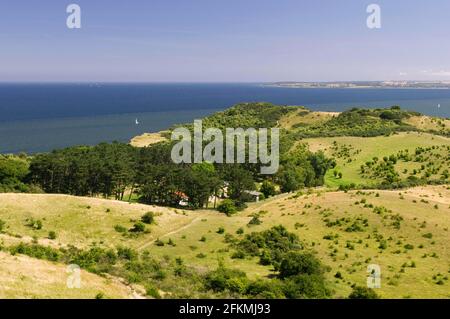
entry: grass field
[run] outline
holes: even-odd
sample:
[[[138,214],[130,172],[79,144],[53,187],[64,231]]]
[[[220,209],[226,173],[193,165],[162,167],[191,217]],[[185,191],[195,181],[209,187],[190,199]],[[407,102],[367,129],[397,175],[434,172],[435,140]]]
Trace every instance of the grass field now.
[[[121,244],[150,252],[153,257],[162,256],[182,257],[185,262],[200,271],[215,268],[221,260],[229,267],[241,269],[252,279],[272,275],[271,267],[259,265],[256,258],[236,259],[230,258],[234,250],[225,240],[228,233],[239,239],[251,231],[259,231],[281,224],[297,234],[309,249],[315,250],[323,263],[331,268],[327,275],[335,297],[346,297],[351,290],[351,284],[365,285],[367,264],[379,264],[382,271],[382,288],[376,291],[383,297],[390,298],[449,298],[450,254],[447,248],[448,244],[450,221],[450,192],[447,186],[430,186],[402,191],[338,192],[313,191],[309,194],[284,194],[249,206],[246,210],[230,217],[214,211],[204,210],[184,213],[168,209],[96,199],[49,195],[1,195],[0,218],[6,222],[7,232],[29,237],[36,236],[41,244],[77,244],[84,247],[95,242],[101,246],[113,246]],[[156,218],[158,225],[150,226],[152,233],[126,239],[112,228],[117,222],[131,227],[130,219],[136,219],[148,210],[158,211],[162,214]],[[65,296],[61,286],[45,285],[46,292],[34,291],[32,287],[21,286],[20,275],[13,275],[8,275],[18,290],[29,291],[41,296]],[[43,229],[33,230],[23,224],[29,214],[43,219]],[[265,210],[261,216],[262,224],[251,227],[247,225],[253,214]],[[27,239],[3,235],[4,245]],[[54,229],[59,235],[54,241],[45,238],[49,229]],[[158,246],[153,242],[157,237],[164,242],[165,246]],[[235,234],[238,228],[244,228],[244,235]],[[217,232],[220,226],[226,230],[222,235]],[[0,288],[0,294],[6,294],[5,288]],[[175,245],[167,245],[170,238]],[[85,296],[92,296],[92,289]],[[342,276],[334,277],[339,272]],[[20,270],[22,264],[17,264]]]
[[[25,256],[12,256],[4,252],[0,252],[0,299],[27,298],[62,298],[91,299],[101,296],[104,298],[138,298],[140,295],[116,278],[104,278],[82,270],[80,274],[80,288],[67,288],[67,282],[68,274],[67,269],[67,265],[58,264]]]
[[[300,142],[304,143],[308,143],[310,150],[315,152],[321,150],[327,155],[335,158],[337,163],[336,170],[342,173],[342,178],[334,177],[333,170],[329,170],[326,175],[326,185],[333,187],[353,183],[370,185],[381,181],[376,179],[368,179],[360,174],[360,166],[374,157],[381,158],[392,155],[402,150],[408,149],[410,153],[414,153],[415,148],[420,147],[427,147],[444,145],[449,147],[450,143],[450,139],[445,137],[423,133],[409,132],[407,133],[401,133],[389,136],[370,137],[366,138],[360,137],[333,137],[305,139]],[[400,160],[396,165],[396,170],[401,172],[406,168],[411,170],[415,167],[420,167],[421,163],[402,163]],[[445,151],[441,151],[444,158],[449,155]],[[335,147],[332,142],[336,142]]]
[[[35,236],[39,243],[48,244],[55,246],[62,246],[70,244],[82,248],[95,244],[110,246],[124,245],[137,248],[147,242],[154,240],[163,234],[173,231],[190,223],[195,217],[194,213],[173,209],[111,200],[63,195],[37,194],[0,194],[0,217],[6,224],[4,240],[15,241],[31,241]],[[141,234],[135,238],[130,238],[115,230],[117,224],[129,230],[148,210],[159,214],[156,225],[146,226],[150,233]],[[41,220],[43,228],[37,229],[27,226],[29,219]],[[47,238],[50,231],[56,232],[56,239],[52,240]]]

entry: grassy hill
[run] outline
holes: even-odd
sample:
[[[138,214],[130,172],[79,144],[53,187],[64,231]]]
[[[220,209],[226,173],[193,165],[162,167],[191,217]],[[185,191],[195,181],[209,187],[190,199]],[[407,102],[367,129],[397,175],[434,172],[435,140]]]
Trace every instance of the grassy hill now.
[[[30,242],[35,236],[39,243],[48,244],[57,247],[62,247],[70,244],[82,248],[97,244],[107,246],[125,245],[135,248],[155,239],[164,234],[189,224],[196,217],[193,213],[161,207],[145,205],[120,201],[93,198],[51,194],[0,194],[0,220],[4,221],[6,225],[3,229],[5,240],[15,242],[24,240]],[[136,235],[128,231],[136,224],[146,212],[154,212],[157,216],[157,224],[147,228],[146,232]],[[38,229],[29,224],[31,220],[41,222],[43,226]],[[50,231],[56,232],[56,239],[48,239]],[[117,229],[121,226],[125,231],[120,233]]]
[[[21,255],[14,256],[0,251],[0,299],[45,298],[81,299],[104,298],[138,298],[141,296],[127,285],[123,283],[117,278],[105,278],[82,270],[80,275],[81,283],[81,288],[68,288],[66,283],[67,279],[67,265],[59,264],[33,258]]]
[[[450,139],[445,137],[426,133],[412,132],[407,132],[388,136],[369,137],[365,138],[359,137],[331,137],[304,139],[301,142],[307,143],[312,151],[324,151],[326,155],[333,157],[337,163],[335,170],[342,173],[342,178],[335,177],[333,170],[328,171],[326,175],[326,185],[333,187],[353,183],[357,184],[374,185],[382,181],[382,177],[370,177],[361,173],[361,166],[375,157],[382,161],[383,157],[399,154],[397,152],[408,150],[410,154],[415,154],[415,150],[419,147],[425,148],[436,147],[425,153],[427,154],[422,162],[408,161],[398,160],[395,165],[395,169],[403,180],[408,177],[415,168],[418,172],[423,164],[428,168],[429,163],[439,169],[433,174],[427,177],[439,179],[442,172],[450,167],[448,153],[448,147],[450,147]],[[425,171],[415,174],[419,177],[422,176]],[[406,173],[403,172],[407,169]]]
[[[326,274],[335,297],[347,297],[353,284],[364,285],[367,277],[366,268],[368,264],[379,264],[382,269],[382,288],[376,291],[383,297],[390,298],[414,297],[419,298],[448,298],[448,279],[450,268],[450,256],[447,248],[450,223],[450,192],[447,186],[430,186],[402,191],[382,191],[320,192],[285,194],[254,204],[239,214],[229,217],[217,212],[205,210],[177,214],[169,209],[159,209],[160,215],[156,217],[157,225],[150,225],[151,233],[132,238],[125,238],[114,230],[114,224],[121,223],[131,226],[129,220],[138,218],[142,213],[156,207],[95,199],[49,195],[1,195],[0,219],[6,221],[7,233],[20,234],[24,238],[16,238],[4,234],[2,239],[5,246],[26,240],[26,236],[36,236],[41,245],[52,245],[47,237],[47,229],[55,229],[59,234],[53,245],[77,244],[84,246],[95,243],[99,246],[109,247],[120,244],[135,247],[139,251],[149,251],[154,258],[176,257],[181,258],[199,273],[216,268],[220,260],[228,267],[245,271],[250,279],[266,278],[273,273],[271,266],[260,265],[257,258],[232,258],[235,250],[230,241],[242,239],[247,233],[261,231],[280,224],[296,234],[308,249],[312,249],[329,269]],[[43,219],[43,228],[36,231],[22,224],[31,211],[34,217]],[[169,293],[177,284],[172,275],[155,282]],[[57,287],[49,285],[43,295],[64,296]],[[256,213],[262,224],[249,227],[248,223]],[[20,288],[20,276],[8,274],[11,280]],[[164,245],[155,243],[154,238],[158,238]],[[236,234],[241,227],[244,234]],[[24,291],[33,291],[28,288],[24,286]],[[89,222],[81,222],[90,217]],[[111,211],[106,213],[108,207]]]

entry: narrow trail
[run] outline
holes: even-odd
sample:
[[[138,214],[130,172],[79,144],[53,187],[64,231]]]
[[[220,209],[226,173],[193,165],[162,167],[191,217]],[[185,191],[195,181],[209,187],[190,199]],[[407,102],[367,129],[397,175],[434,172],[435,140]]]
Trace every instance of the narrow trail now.
[[[195,223],[199,221],[200,219],[204,218],[203,214],[202,216],[198,216],[193,219],[187,224],[177,229],[164,234],[158,238],[155,239],[144,244],[137,248],[137,250],[142,250],[148,247],[153,244],[159,239],[175,234],[191,226]]]

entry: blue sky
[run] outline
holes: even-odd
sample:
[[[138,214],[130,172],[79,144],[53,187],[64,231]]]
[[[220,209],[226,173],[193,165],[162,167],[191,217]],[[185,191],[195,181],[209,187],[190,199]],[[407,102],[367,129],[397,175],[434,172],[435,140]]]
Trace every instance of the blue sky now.
[[[38,1],[2,0],[0,4],[0,81],[72,81],[237,82],[371,80],[450,80],[450,1],[446,0],[370,0],[308,0],[229,0],[225,1],[207,0],[131,0],[127,1],[97,0],[42,0]],[[82,29],[66,28],[66,6],[71,3],[79,4],[82,11]],[[381,5],[382,29],[368,29],[366,8],[371,2]]]

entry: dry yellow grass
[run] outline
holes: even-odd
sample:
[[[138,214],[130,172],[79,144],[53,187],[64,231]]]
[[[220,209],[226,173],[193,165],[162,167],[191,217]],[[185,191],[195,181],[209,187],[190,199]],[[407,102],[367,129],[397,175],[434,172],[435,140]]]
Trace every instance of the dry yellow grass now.
[[[168,232],[173,231],[191,222],[196,217],[191,212],[162,207],[95,198],[50,194],[0,194],[0,219],[6,222],[6,231],[10,241],[30,241],[30,238],[36,236],[40,244],[48,244],[50,241],[52,246],[62,246],[70,244],[82,248],[94,243],[106,246],[116,246],[121,244],[133,247],[137,247],[151,241]],[[146,226],[150,231],[150,233],[140,235],[136,238],[128,238],[115,230],[113,226],[120,225],[128,229],[148,211],[152,211],[158,214],[156,218],[157,225]],[[43,225],[42,229],[36,230],[25,225],[27,218],[41,219]],[[54,231],[58,234],[55,240],[47,239],[49,231]],[[16,233],[23,238],[15,238]]]
[[[137,147],[144,147],[161,142],[167,140],[167,138],[162,135],[165,132],[157,132],[155,133],[145,133],[139,136],[134,137],[130,142],[131,145]]]
[[[376,190],[363,193],[351,192],[332,192],[304,195],[295,198],[289,195],[282,195],[275,199],[262,202],[249,208],[245,213],[249,214],[262,210],[269,212],[262,218],[263,224],[252,229],[256,231],[278,224],[285,225],[289,230],[294,232],[314,250],[325,265],[331,266],[331,270],[327,275],[334,285],[335,297],[346,297],[351,290],[350,285],[355,283],[361,286],[366,286],[367,264],[377,264],[381,266],[382,287],[376,291],[384,298],[450,298],[449,280],[444,280],[442,284],[436,284],[439,278],[450,277],[450,254],[449,249],[450,208],[448,201],[450,197],[450,188],[446,185],[414,188],[402,191],[384,191]],[[327,227],[324,218],[332,221],[342,218],[354,219],[359,216],[368,220],[368,226],[364,231],[348,232],[344,230],[348,225]],[[364,198],[367,205],[382,206],[393,211],[387,217],[374,213],[373,208],[358,204]],[[397,214],[403,219],[399,230],[392,226],[391,217]],[[380,249],[376,238],[381,234],[388,245],[386,249]],[[322,237],[329,234],[335,234],[339,237],[334,240],[326,240]],[[343,280],[333,278],[338,271],[342,274]],[[413,249],[404,249],[407,244],[413,245]],[[438,274],[442,276],[436,279],[432,278]],[[431,238],[423,236],[431,233]],[[330,255],[336,249],[335,256]],[[348,247],[348,242],[353,248]]]
[[[116,278],[104,278],[82,270],[80,274],[81,284],[80,288],[67,288],[67,279],[70,274],[67,270],[67,265],[64,265],[36,259],[21,255],[13,256],[0,251],[0,299],[27,298],[57,298],[70,299],[75,298],[79,299],[94,298],[100,293],[106,298],[139,298],[140,294],[136,293],[132,288],[124,284]]]
[[[280,224],[296,234],[311,249],[315,251],[322,262],[331,268],[327,276],[336,298],[346,297],[350,293],[352,284],[364,286],[366,282],[368,264],[379,264],[382,270],[382,288],[376,291],[384,298],[450,298],[447,279],[437,285],[438,279],[450,275],[450,255],[448,250],[450,221],[450,188],[446,185],[421,187],[406,190],[351,192],[329,192],[316,190],[312,193],[296,196],[285,194],[256,203],[249,204],[249,208],[231,217],[214,211],[176,212],[172,209],[153,207],[149,210],[158,210],[164,214],[157,218],[158,225],[151,227],[153,233],[130,239],[124,239],[127,246],[148,250],[152,256],[161,257],[166,255],[181,257],[187,264],[203,270],[216,268],[220,259],[229,267],[245,271],[251,279],[263,278],[273,274],[271,267],[259,265],[257,258],[231,259],[234,250],[217,231],[221,226],[228,233],[241,238],[235,231],[242,227],[246,234],[255,231],[261,231]],[[8,194],[0,196],[0,219],[6,220],[8,229],[29,237],[37,232],[41,244],[52,244],[41,236],[54,227],[61,235],[56,241],[86,245],[95,240],[101,245],[108,246],[122,243],[122,236],[112,229],[117,220],[125,222],[132,216],[138,217],[151,206],[88,198],[53,195]],[[353,221],[357,216],[368,220],[368,226],[362,231],[346,232],[347,222],[343,225],[327,226],[325,219],[332,221],[343,218]],[[45,218],[42,233],[23,226],[23,219],[30,210],[40,218]],[[17,288],[17,293],[64,297],[55,286],[47,286],[48,292],[35,292],[35,287],[22,285]],[[261,216],[262,224],[251,227],[247,226],[252,214],[261,210],[268,211]],[[54,215],[77,215],[73,223],[61,222]],[[372,210],[376,205],[393,211],[380,216]],[[176,245],[156,246],[154,241],[157,237],[166,243],[171,238]],[[392,216],[402,217],[400,229],[394,228]],[[2,277],[9,277],[18,285],[20,276],[10,272]],[[380,250],[378,238],[381,234],[388,246]],[[339,235],[335,240],[328,240],[323,237],[330,234]],[[333,276],[339,271],[344,279],[337,279]],[[107,207],[111,209],[111,213],[104,213]],[[17,238],[13,240],[22,242],[25,238]],[[412,245],[413,249],[405,248],[406,244]],[[204,258],[198,258],[199,253],[205,254]],[[17,267],[21,270],[22,264],[18,263]],[[52,268],[52,262],[45,265]],[[88,203],[92,208],[86,210]],[[200,242],[202,236],[207,239]]]
[[[427,131],[429,130],[438,131],[447,131],[447,133],[450,129],[450,120],[446,119],[439,118],[427,116],[413,116],[409,118],[402,121],[419,129]]]

